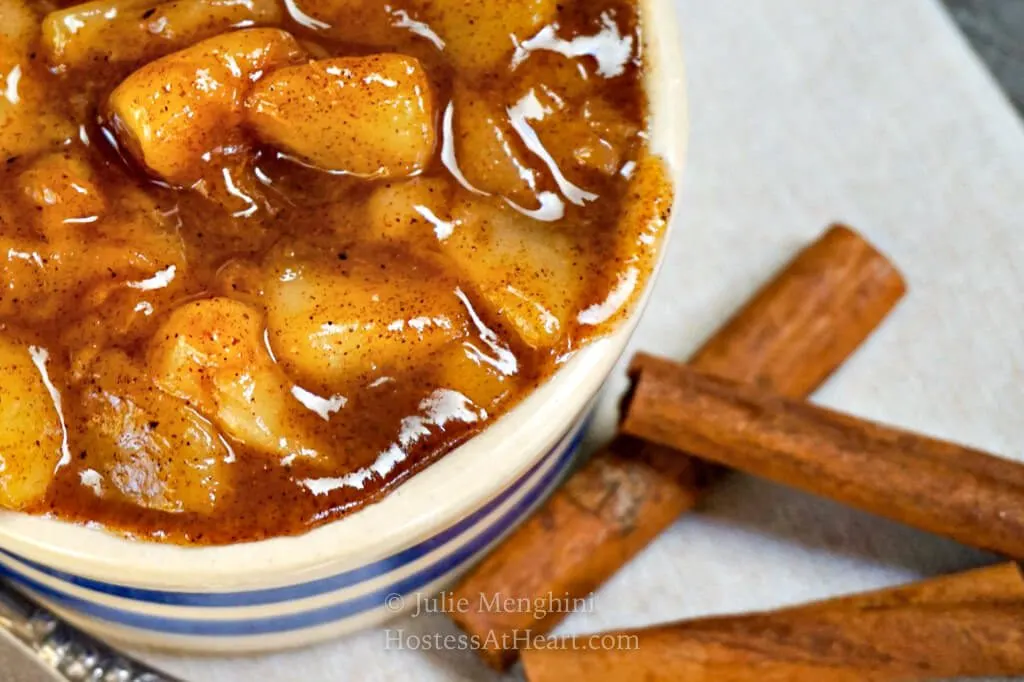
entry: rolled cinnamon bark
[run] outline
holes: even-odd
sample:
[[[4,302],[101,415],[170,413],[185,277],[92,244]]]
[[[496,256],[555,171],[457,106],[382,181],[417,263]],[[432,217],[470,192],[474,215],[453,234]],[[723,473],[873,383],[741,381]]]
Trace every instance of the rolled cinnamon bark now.
[[[900,587],[771,612],[701,619],[640,629],[535,642],[522,656],[529,682],[562,682],[566,680],[605,682],[631,680],[689,682],[878,682],[941,679],[963,676],[1004,676],[1024,674],[1024,580],[1017,565],[1011,563]]]
[[[701,372],[681,364],[640,354],[635,360],[631,372],[636,378],[621,428],[624,433],[803,490],[983,549],[1024,559],[1024,465],[977,450],[864,420]]]
[[[452,595],[472,607],[452,616],[462,629],[486,642],[480,653],[491,666],[502,669],[512,664],[518,655],[515,647],[527,631],[534,636],[548,633],[567,615],[565,610],[494,612],[486,607],[496,597],[527,601],[585,597],[608,579],[698,499],[704,471],[689,458],[666,448],[619,437],[611,446],[595,454],[550,500],[456,586]],[[836,225],[802,251],[693,356],[693,365],[734,379],[755,382],[791,396],[806,396],[818,386],[864,341],[903,296],[906,285],[897,270],[873,247],[848,227]]]
[[[873,246],[848,226],[834,224],[816,241],[807,247],[714,335],[689,361],[690,365],[703,371],[741,382],[754,384],[787,396],[800,398],[809,396],[866,340],[905,294],[906,285],[899,271]]]

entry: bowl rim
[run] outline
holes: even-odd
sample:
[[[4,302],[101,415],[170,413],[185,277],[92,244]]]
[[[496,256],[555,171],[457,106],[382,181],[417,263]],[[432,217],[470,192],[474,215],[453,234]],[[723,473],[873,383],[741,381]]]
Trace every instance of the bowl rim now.
[[[546,455],[573,425],[598,393],[626,345],[641,316],[667,252],[667,242],[674,229],[669,225],[654,270],[636,307],[614,332],[590,343],[521,402],[462,445],[414,475],[376,503],[299,535],[219,546],[191,547],[133,539],[111,533],[94,523],[81,524],[12,512],[0,512],[0,548],[36,563],[82,577],[140,587],[201,592],[294,585],[372,563],[439,532],[494,498]],[[688,132],[683,65],[678,26],[672,0],[640,0],[647,66],[645,84],[649,101],[651,149],[668,163],[676,193],[677,208]]]

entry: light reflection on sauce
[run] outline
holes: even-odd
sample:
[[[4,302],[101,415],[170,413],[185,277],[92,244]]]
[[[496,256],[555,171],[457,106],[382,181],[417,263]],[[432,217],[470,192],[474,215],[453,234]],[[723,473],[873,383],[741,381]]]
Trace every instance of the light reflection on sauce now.
[[[414,210],[430,223],[434,228],[435,234],[438,240],[443,241],[452,235],[456,226],[455,222],[443,220],[433,213],[431,209],[425,206],[419,205],[415,205]]]
[[[291,394],[303,405],[325,421],[330,421],[332,415],[336,413],[344,407],[348,401],[346,397],[340,394],[336,394],[326,398],[315,394],[297,385],[291,386]]]
[[[82,484],[92,490],[97,497],[103,497],[102,475],[94,469],[88,468],[79,471],[79,477]]]
[[[61,394],[52,381],[48,372],[47,364],[51,356],[47,349],[36,346],[29,346],[28,350],[32,361],[35,366],[50,397],[59,420],[62,440],[60,448],[61,452],[61,457],[57,465],[58,470],[71,462],[71,455],[69,447],[68,430],[65,420]]]
[[[579,206],[597,199],[598,195],[582,189],[568,180],[552,156],[531,126],[529,121],[540,121],[553,112],[542,104],[534,91],[530,90],[524,97],[508,109],[510,122],[528,149],[538,156],[547,167],[564,196],[573,203]]]
[[[470,341],[466,341],[464,345],[472,351],[472,357],[477,361],[492,366],[506,376],[514,376],[518,370],[518,361],[514,353],[503,343],[496,333],[484,323],[470,301],[461,289],[457,289],[455,294],[465,307],[474,325],[478,330],[480,339],[485,343],[493,355],[489,355]]]
[[[539,193],[538,198],[541,207],[531,210],[518,205],[512,200],[508,198],[504,199],[507,204],[522,214],[528,217],[541,222],[554,222],[562,219],[565,214],[565,205],[561,198],[552,192],[547,191]]]
[[[21,69],[20,65],[16,65],[8,72],[5,81],[5,87],[3,95],[8,102],[15,105],[20,102],[20,97],[18,91],[18,87],[21,77]]]
[[[306,28],[316,30],[330,29],[331,25],[307,14],[300,9],[294,0],[284,0],[286,8],[293,21]]]
[[[155,273],[152,277],[139,281],[134,281],[126,283],[127,287],[143,291],[151,291],[161,289],[168,287],[175,278],[177,268],[175,265],[171,265],[166,268]]]
[[[453,126],[454,112],[454,103],[449,101],[442,116],[442,139],[441,160],[448,171],[458,182],[462,187],[477,195],[488,197],[488,193],[472,185],[465,177],[460,168],[456,158]]]
[[[427,39],[439,50],[443,50],[445,46],[444,40],[424,22],[413,19],[406,10],[394,9],[386,6],[385,9],[391,13],[395,19],[393,25],[398,28],[403,28],[407,29],[414,34]]]
[[[344,488],[362,489],[373,479],[385,479],[408,455],[408,449],[422,439],[431,435],[434,430],[444,431],[446,426],[452,423],[473,424],[487,419],[486,411],[473,405],[470,399],[458,392],[446,389],[438,389],[419,404],[420,414],[409,416],[402,420],[397,441],[379,455],[372,465],[339,477],[308,478],[300,480],[299,484],[306,488],[315,495],[320,496]]]
[[[622,309],[631,299],[635,292],[639,279],[640,274],[637,268],[631,267],[620,273],[614,289],[610,292],[605,300],[589,307],[578,314],[577,319],[580,324],[595,326],[606,322]]]
[[[633,36],[621,36],[618,25],[608,12],[601,14],[602,30],[595,35],[581,35],[568,40],[557,37],[558,27],[554,25],[545,26],[533,37],[518,45],[512,61],[512,69],[516,68],[526,60],[533,51],[551,51],[570,58],[583,57],[592,57],[598,65],[597,73],[602,77],[611,78],[622,75],[634,52]]]

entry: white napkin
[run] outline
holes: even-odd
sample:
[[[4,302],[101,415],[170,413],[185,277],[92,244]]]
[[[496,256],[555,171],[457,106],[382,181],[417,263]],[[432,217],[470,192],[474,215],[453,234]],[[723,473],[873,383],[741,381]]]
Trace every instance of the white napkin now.
[[[676,231],[659,284],[633,346],[683,359],[777,268],[832,220],[848,221],[888,252],[906,275],[912,291],[887,324],[817,397],[822,403],[1024,460],[1024,126],[936,0],[825,2],[818,0],[678,0],[690,81],[692,138],[685,190],[679,200]],[[713,493],[705,511],[684,517],[596,595],[594,612],[571,616],[559,632],[590,632],[708,614],[761,609],[889,585],[987,563],[994,558],[906,528],[763,482],[737,476]],[[468,652],[385,650],[385,634],[378,629],[303,651],[236,660],[147,655],[156,664],[195,682],[382,680],[499,680]],[[614,401],[624,382],[617,378],[603,402],[592,440],[605,438],[614,424]],[[422,617],[393,624],[409,633],[456,632],[445,617]]]

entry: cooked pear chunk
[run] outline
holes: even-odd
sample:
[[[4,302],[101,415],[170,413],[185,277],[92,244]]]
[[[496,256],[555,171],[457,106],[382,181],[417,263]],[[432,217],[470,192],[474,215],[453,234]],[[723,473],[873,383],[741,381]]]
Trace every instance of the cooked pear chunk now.
[[[133,73],[110,94],[107,111],[119,140],[136,161],[160,178],[177,185],[189,185],[199,180],[212,157],[236,152],[246,144],[241,125],[244,96],[249,87],[267,70],[301,61],[305,52],[288,32],[268,28],[242,30],[218,36],[149,63]]]
[[[469,183],[479,190],[511,198],[519,204],[534,208],[538,177],[524,151],[522,143],[510,124],[507,111],[495,94],[460,84],[455,87],[453,98],[453,133],[455,153],[459,168]]]
[[[64,433],[57,394],[51,392],[49,373],[49,354],[45,349],[20,343],[6,336],[0,336],[0,371],[4,375],[3,388],[0,392],[0,441],[0,508],[21,509],[40,501],[44,496],[63,453]]]
[[[536,222],[493,200],[464,198],[452,211],[456,227],[451,237],[442,242],[442,250],[450,256],[463,274],[474,285],[494,315],[505,322],[524,344],[532,348],[554,349],[565,337],[582,290],[578,248],[570,237],[546,224]]]
[[[316,458],[321,454],[317,419],[328,420],[330,413],[315,413],[308,405],[308,395],[296,386],[274,361],[264,343],[263,312],[247,304],[227,298],[219,297],[191,302],[175,310],[155,334],[149,352],[149,369],[158,387],[184,400],[214,422],[230,437],[252,448],[290,461],[297,457]]]
[[[458,342],[449,345],[440,353],[435,367],[437,371],[436,379],[440,388],[457,391],[471,400],[476,406],[485,410],[490,414],[495,414],[506,397],[519,387],[519,378],[514,375],[507,375],[486,361],[474,343]]]
[[[393,253],[384,251],[347,255],[344,261],[327,262],[312,260],[286,252],[271,263],[271,278],[266,287],[269,341],[279,361],[294,375],[308,381],[341,388],[377,370],[425,367],[438,349],[468,333],[466,313],[455,292],[458,284],[430,262],[419,263],[407,258],[397,265]]]
[[[18,177],[22,191],[36,210],[37,229],[51,243],[58,243],[67,239],[82,238],[82,231],[89,232],[88,226],[100,220],[106,210],[105,198],[94,178],[94,173],[88,162],[68,151],[47,154],[37,160]]]
[[[425,71],[416,58],[395,54],[379,54],[363,57],[347,57],[314,61],[302,65],[279,69],[256,84],[246,100],[246,121],[260,139],[322,169],[365,177],[405,177],[423,170],[432,156],[435,142],[433,93]]]
[[[446,238],[454,228],[450,216],[451,187],[446,180],[438,178],[415,178],[410,180],[389,182],[375,189],[369,200],[367,208],[367,236],[377,241],[408,244],[413,246],[426,247],[436,244],[438,239]]]
[[[457,69],[469,71],[491,71],[509,64],[516,45],[534,36],[541,28],[557,20],[560,0],[521,0],[517,2],[478,2],[467,0],[413,0],[412,4],[420,9],[419,15],[424,22],[435,30],[444,43],[444,51]]]
[[[51,96],[43,78],[45,71],[32,57],[40,30],[36,14],[23,0],[0,0],[0,84],[2,91],[0,98],[0,161],[15,157],[37,153],[63,144],[78,135],[78,128],[61,110],[63,102]]]
[[[278,0],[176,0],[169,2],[154,0],[95,0],[51,12],[42,21],[42,45],[51,63],[60,67],[83,68],[95,63],[129,63],[152,60],[235,28],[280,24],[283,12]]]
[[[79,401],[82,419],[76,444],[85,454],[86,465],[99,476],[100,494],[107,494],[104,484],[109,484],[116,493],[140,506],[166,512],[211,513],[228,489],[230,452],[213,425],[180,399],[162,391],[146,376],[144,367],[137,365],[120,351],[107,351],[93,361]]]

